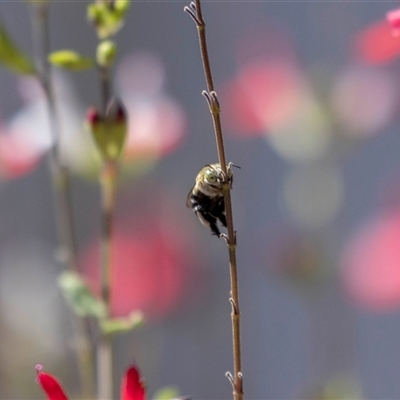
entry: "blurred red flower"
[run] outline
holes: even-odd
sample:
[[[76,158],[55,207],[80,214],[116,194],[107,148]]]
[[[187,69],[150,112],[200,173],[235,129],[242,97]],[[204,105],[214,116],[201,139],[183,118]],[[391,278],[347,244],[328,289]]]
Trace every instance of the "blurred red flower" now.
[[[236,77],[226,83],[222,91],[223,103],[225,107],[227,116],[226,121],[227,126],[234,131],[246,137],[260,135],[270,128],[285,122],[296,110],[299,104],[301,93],[301,81],[300,76],[294,65],[284,60],[272,60],[264,63],[256,62],[247,64],[242,67]]]
[[[178,147],[184,136],[186,122],[184,113],[180,106],[171,99],[162,95],[160,95],[150,100],[143,99],[136,101],[128,98],[124,104],[127,108],[128,116],[128,135],[123,158],[126,163],[134,163],[142,159],[150,158],[157,159],[170,153]]]
[[[391,61],[400,54],[400,38],[394,36],[392,28],[386,20],[381,20],[370,25],[358,32],[355,37],[353,43],[353,50],[356,58],[361,61],[373,64],[380,64],[387,63]]]
[[[371,66],[359,65],[349,67],[341,71],[335,79],[333,87],[331,91],[332,107],[336,121],[339,122],[343,132],[350,135],[367,138],[382,131],[385,126],[391,121],[396,114],[398,99],[398,92],[395,77],[382,69],[376,68]]]
[[[183,296],[188,285],[189,271],[187,261],[185,244],[175,232],[173,225],[169,227],[153,221],[150,216],[145,223],[138,224],[144,228],[135,232],[116,230],[112,247],[112,260],[113,264],[111,290],[111,314],[117,317],[126,316],[135,310],[140,310],[149,318],[161,317],[171,312]],[[95,240],[88,247],[82,257],[82,263],[85,275],[95,294],[100,294],[99,269],[99,241]]]
[[[395,36],[399,36],[400,32],[400,9],[396,9],[391,11],[390,11],[386,14],[386,18],[389,23],[392,30],[392,34]]]
[[[130,366],[123,377],[121,384],[121,400],[145,400],[145,389],[142,378],[140,377],[140,373],[137,367]],[[69,400],[59,380],[54,376],[45,372],[42,372],[42,368],[39,364],[36,368],[37,370],[37,378],[38,382],[47,395],[48,400]]]
[[[42,154],[41,152],[36,150],[34,146],[33,146],[22,137],[16,134],[15,135],[11,135],[0,133],[0,175],[6,178],[16,178],[32,171],[40,161]]]
[[[126,172],[144,172],[153,166],[159,159],[175,150],[185,137],[186,121],[184,110],[163,88],[165,77],[163,62],[153,55],[136,54],[125,58],[117,71],[116,78],[120,90],[118,94],[122,101],[128,114],[128,134],[123,158],[124,162],[123,167]],[[0,175],[10,178],[19,176],[32,171],[53,144],[53,136],[50,130],[46,100],[38,82],[32,78],[19,78],[18,90],[24,105],[4,126],[0,126]],[[96,174],[100,163],[100,159],[90,134],[84,131],[84,109],[70,79],[58,72],[54,77],[54,86],[60,119],[60,131],[62,135],[61,151],[65,161],[73,172],[86,176]]]
[[[128,127],[128,134],[124,158],[126,162],[135,163],[138,159],[149,158],[158,158],[168,154],[177,148],[185,136],[186,120],[185,114],[181,106],[167,94],[164,88],[165,80],[165,72],[163,63],[155,53],[139,52],[125,57],[118,68],[117,75],[117,82],[120,94],[129,116]]]
[[[400,307],[400,210],[383,213],[362,227],[349,241],[344,251],[341,266],[341,279],[346,292],[355,303],[367,309],[375,311],[385,311]]]

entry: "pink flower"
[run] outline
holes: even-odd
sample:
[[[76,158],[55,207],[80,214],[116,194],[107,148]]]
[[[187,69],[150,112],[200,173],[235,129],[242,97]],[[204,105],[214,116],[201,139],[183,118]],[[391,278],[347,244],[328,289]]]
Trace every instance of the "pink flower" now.
[[[285,60],[272,60],[274,61],[248,63],[242,67],[236,77],[226,83],[222,94],[228,117],[225,122],[232,130],[245,136],[258,136],[263,134],[270,128],[284,123],[294,114],[298,107],[301,99],[301,78],[295,67]]]
[[[111,313],[115,317],[121,317],[129,315],[133,310],[140,310],[146,315],[146,319],[156,319],[164,317],[176,309],[186,295],[192,281],[192,264],[188,262],[188,249],[190,245],[185,237],[186,230],[183,223],[176,227],[177,213],[172,206],[169,210],[168,217],[154,211],[159,206],[148,200],[148,209],[142,211],[141,215],[137,217],[133,216],[132,205],[125,209],[123,217],[117,218],[112,245]],[[99,267],[99,239],[95,237],[82,254],[81,261],[82,271],[94,293],[100,294]],[[153,196],[162,204],[168,201],[163,193],[155,191]]]
[[[6,178],[16,178],[30,172],[34,169],[41,159],[42,154],[33,146],[18,134],[10,135],[5,132],[0,132],[0,174]]]
[[[126,108],[128,116],[128,131],[123,160],[124,171],[134,173],[145,173],[163,157],[177,149],[182,142],[186,132],[186,119],[184,110],[163,88],[165,78],[163,63],[154,56],[140,54],[128,57],[122,62],[117,72],[116,80],[120,89],[117,94]],[[0,174],[7,177],[15,177],[32,171],[53,144],[52,133],[50,129],[48,110],[43,92],[34,78],[20,78],[18,87],[24,106],[4,126],[0,126]],[[97,173],[100,163],[97,150],[90,135],[84,128],[84,109],[70,79],[61,74],[56,74],[54,82],[55,95],[60,116],[60,129],[62,138],[60,148],[65,161],[72,172],[87,176]]]
[[[383,213],[365,225],[351,238],[346,247],[342,258],[341,269],[341,279],[344,288],[349,297],[358,305],[369,310],[378,311],[387,311],[400,307],[400,210],[390,210]]]
[[[388,21],[382,20],[374,23],[359,31],[356,35],[353,42],[353,50],[356,58],[364,62],[372,64],[383,64],[391,61],[400,54],[400,40],[393,35],[393,31],[387,22]]]
[[[340,125],[346,134],[367,138],[381,131],[395,116],[398,105],[398,99],[397,86],[394,77],[385,70],[358,64],[342,70],[335,80],[334,85],[331,91],[332,101],[332,107],[335,114],[335,119]],[[374,92],[374,96],[369,95]]]
[[[128,114],[128,135],[124,155],[124,161],[128,164],[136,163],[144,159],[156,160],[174,151],[181,143],[185,135],[186,127],[186,118],[182,107],[172,98],[168,95],[164,88],[165,80],[165,74],[163,62],[154,54],[148,53],[137,53],[124,58],[117,71],[117,84],[119,88],[120,95]]]
[[[123,377],[121,384],[121,400],[146,400],[145,387],[138,368],[134,366],[130,366]],[[47,395],[48,400],[69,400],[59,380],[54,376],[45,372],[42,372],[42,368],[39,364],[36,368],[37,372],[37,378],[38,382]]]
[[[118,317],[126,316],[134,310],[142,310],[148,318],[152,318],[164,316],[173,310],[181,298],[186,286],[187,268],[183,262],[179,248],[173,239],[169,238],[163,233],[155,231],[152,235],[116,232],[113,244],[113,264],[115,268],[112,273],[111,294],[111,311],[113,316]],[[84,255],[84,272],[92,286],[95,293],[100,293],[98,263],[99,251],[98,240],[94,240]]]
[[[400,34],[400,8],[395,10],[390,11],[386,14],[386,18],[389,23],[392,30],[392,34],[395,36],[399,36]]]

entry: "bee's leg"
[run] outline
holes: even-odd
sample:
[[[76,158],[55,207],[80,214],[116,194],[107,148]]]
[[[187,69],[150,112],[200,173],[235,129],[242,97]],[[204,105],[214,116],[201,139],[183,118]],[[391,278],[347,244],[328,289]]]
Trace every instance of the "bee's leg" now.
[[[209,213],[203,210],[199,209],[198,208],[195,212],[202,224],[206,226],[209,226],[213,234],[219,237],[221,233],[220,232],[217,225],[217,219]]]
[[[225,214],[221,213],[218,217],[221,223],[225,228],[227,227],[227,223],[226,216]]]
[[[210,223],[210,228],[212,232],[212,235],[216,235],[218,237],[222,236],[221,235],[221,233],[216,223],[218,221],[216,220],[215,219],[214,223]]]
[[[225,204],[223,198],[222,198],[214,208],[213,207],[212,213],[215,218],[219,219],[219,220],[224,227],[227,227],[227,224],[225,212]]]

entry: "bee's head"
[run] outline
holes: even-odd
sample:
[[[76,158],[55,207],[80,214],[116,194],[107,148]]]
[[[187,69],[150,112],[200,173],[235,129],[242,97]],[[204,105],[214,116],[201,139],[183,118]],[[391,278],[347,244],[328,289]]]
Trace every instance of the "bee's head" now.
[[[219,175],[220,176],[219,172],[211,166],[206,169],[204,176],[205,181],[210,184],[214,184],[220,181]]]

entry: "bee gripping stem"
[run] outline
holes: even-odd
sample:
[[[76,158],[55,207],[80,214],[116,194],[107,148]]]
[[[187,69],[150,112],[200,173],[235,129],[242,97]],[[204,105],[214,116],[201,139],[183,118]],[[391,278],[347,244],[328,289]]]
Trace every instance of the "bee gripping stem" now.
[[[238,282],[236,259],[236,234],[233,224],[232,206],[230,193],[231,189],[231,185],[226,185],[223,189],[225,206],[228,235],[219,235],[226,240],[229,254],[229,258],[231,293],[230,300],[232,307],[231,319],[232,325],[234,371],[233,376],[230,372],[226,374],[233,387],[233,400],[243,400],[243,382],[241,368],[241,353],[240,320]],[[189,14],[196,24],[203,68],[207,86],[207,91],[201,92],[207,101],[212,117],[218,153],[219,163],[224,174],[228,177],[228,169],[225,155],[223,135],[220,116],[221,108],[214,86],[208,52],[206,37],[206,26],[202,15],[201,4],[201,0],[196,0],[191,2],[189,6],[185,7],[183,10]]]

